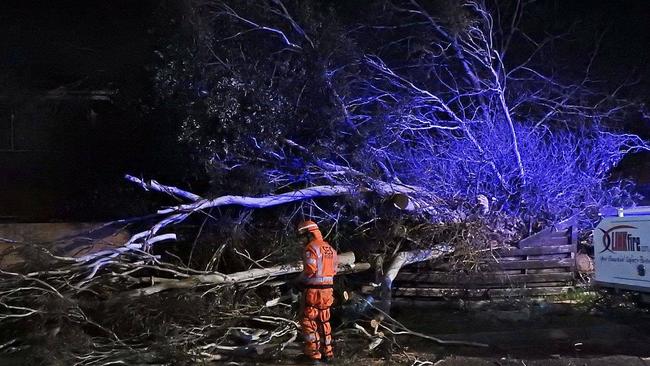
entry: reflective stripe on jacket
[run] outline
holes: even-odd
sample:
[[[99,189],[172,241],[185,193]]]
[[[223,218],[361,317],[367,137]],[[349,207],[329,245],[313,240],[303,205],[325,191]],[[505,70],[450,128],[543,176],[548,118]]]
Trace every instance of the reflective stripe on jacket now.
[[[333,284],[333,278],[336,273],[337,261],[337,252],[325,241],[316,240],[311,242],[306,246],[304,256],[304,283],[311,285],[329,285]]]

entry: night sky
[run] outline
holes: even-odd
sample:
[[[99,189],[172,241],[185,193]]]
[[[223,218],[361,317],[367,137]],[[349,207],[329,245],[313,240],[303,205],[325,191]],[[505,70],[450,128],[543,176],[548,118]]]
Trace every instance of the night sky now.
[[[59,1],[49,2],[4,0],[0,7],[0,145],[0,221],[85,220],[105,219],[130,213],[121,209],[122,205],[106,203],[105,198],[120,194],[131,197],[120,188],[123,174],[130,173],[173,182],[175,173],[166,156],[159,155],[156,144],[174,141],[165,135],[174,123],[143,107],[151,96],[150,67],[159,41],[150,29],[165,19],[160,16],[165,1]],[[568,50],[574,56],[588,60],[592,45],[587,42],[595,33],[606,31],[593,72],[605,85],[614,87],[628,76],[638,81],[625,96],[643,98],[650,105],[650,1],[637,0],[615,1],[540,1],[534,4],[534,19],[522,26],[537,31],[544,29],[561,32],[576,23],[576,32],[570,36],[585,41],[584,48]],[[68,102],[71,106],[38,106],[36,100],[47,92],[63,86],[79,90],[119,90],[116,104]],[[618,174],[633,176],[644,184],[650,184],[650,159],[646,153],[626,159]],[[631,131],[650,139],[650,121],[640,118],[629,121]],[[13,146],[8,139],[11,111],[20,105],[21,114],[15,116]],[[37,116],[30,108],[55,108],[56,119]],[[97,200],[96,210],[89,211],[87,205],[77,211],[77,200],[88,200],[88,195]]]

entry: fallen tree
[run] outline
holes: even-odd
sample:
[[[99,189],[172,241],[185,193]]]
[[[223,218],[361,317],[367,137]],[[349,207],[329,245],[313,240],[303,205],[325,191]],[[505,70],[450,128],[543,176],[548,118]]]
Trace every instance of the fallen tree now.
[[[351,186],[318,187],[262,197],[229,196],[207,199],[185,190],[151,181],[147,182],[128,175],[128,180],[148,190],[160,192],[192,203],[157,211],[151,228],[136,233],[121,247],[100,250],[78,257],[67,256],[63,253],[51,253],[41,247],[30,248],[40,253],[38,259],[48,258],[37,271],[32,261],[29,272],[1,272],[0,303],[4,309],[0,321],[9,329],[19,327],[28,333],[35,331],[34,324],[46,330],[54,317],[60,326],[37,334],[37,338],[63,333],[82,327],[90,327],[101,333],[91,348],[73,351],[64,345],[61,358],[72,357],[79,364],[92,364],[96,362],[151,362],[165,357],[163,353],[149,349],[149,341],[140,341],[139,326],[131,325],[124,329],[115,310],[124,307],[144,324],[150,324],[150,302],[158,303],[184,297],[183,306],[197,307],[196,317],[166,309],[172,318],[169,323],[174,331],[162,330],[167,345],[173,349],[182,344],[186,349],[180,357],[188,357],[195,361],[225,360],[234,357],[271,357],[296,341],[299,330],[290,304],[296,299],[280,290],[303,268],[300,261],[263,267],[264,258],[254,259],[247,251],[234,253],[250,262],[253,268],[231,272],[207,271],[189,267],[178,256],[159,247],[158,243],[180,240],[176,232],[164,232],[194,213],[210,218],[209,207],[238,206],[257,208],[273,207],[318,198],[351,195]],[[387,267],[381,296],[387,296],[386,303],[390,305],[390,284],[403,265],[431,259],[450,252],[450,246],[431,249],[401,252],[396,255],[392,265]],[[353,252],[344,252],[339,255],[338,276],[371,269],[370,263],[357,262]],[[20,353],[33,348],[33,342],[19,333],[5,336],[4,351]],[[55,301],[63,311],[53,312],[49,309]],[[209,308],[218,316],[206,316],[203,311]],[[89,304],[101,302],[100,310]],[[391,191],[381,191],[391,199]],[[185,242],[178,243],[181,248],[190,244]],[[136,220],[120,220],[125,223],[132,223]]]
[[[162,358],[163,354],[147,349],[146,343],[139,342],[138,327],[119,328],[122,320],[115,321],[115,308],[127,307],[134,316],[148,324],[150,297],[155,303],[180,296],[202,306],[217,307],[218,318],[224,316],[224,325],[214,326],[214,317],[204,317],[201,312],[187,320],[180,313],[170,322],[176,333],[163,332],[170,347],[192,345],[182,355],[196,361],[223,360],[230,357],[269,356],[281,351],[295,341],[299,331],[289,307],[294,298],[278,292],[278,287],[286,285],[302,268],[301,261],[262,268],[259,259],[254,259],[246,252],[234,251],[258,267],[232,272],[203,271],[178,263],[178,256],[158,248],[153,244],[179,239],[175,232],[160,233],[175,222],[169,218],[189,211],[208,216],[206,209],[211,205],[252,205],[256,207],[271,207],[317,197],[349,194],[350,188],[310,189],[263,197],[231,196],[208,200],[189,192],[153,181],[147,182],[127,175],[128,180],[148,189],[193,202],[189,205],[175,207],[172,211],[159,210],[156,216],[167,215],[162,221],[156,218],[152,228],[136,233],[121,247],[100,250],[78,257],[67,256],[63,253],[51,253],[42,247],[23,247],[28,258],[30,250],[38,253],[38,262],[27,263],[28,271],[0,271],[0,304],[3,308],[0,323],[7,325],[3,329],[21,328],[27,333],[4,333],[2,350],[19,354],[33,348],[33,342],[25,335],[34,332],[37,339],[71,331],[79,327],[91,327],[102,334],[90,349],[72,351],[63,345],[62,358],[73,357],[78,364],[91,364],[97,362],[149,362]],[[339,255],[338,276],[370,269],[370,263],[356,262],[354,252],[344,252]],[[427,255],[408,256],[404,263],[433,258],[433,250]],[[53,302],[63,310],[50,311]],[[258,294],[264,289],[271,292],[271,296]],[[101,301],[100,310],[89,304]],[[56,328],[47,330],[55,318]],[[34,325],[44,329],[39,334]],[[237,316],[227,317],[233,311]],[[388,270],[392,277],[394,269]]]
[[[234,205],[249,208],[266,208],[301,201],[305,201],[319,198],[348,195],[369,190],[347,185],[319,186],[306,188],[294,191],[261,197],[233,196],[235,195],[222,196],[212,199],[205,199],[198,195],[172,186],[162,185],[155,181],[146,182],[127,174],[126,179],[139,185],[147,190],[151,189],[178,198],[183,198],[194,202],[156,211],[158,215],[168,215],[149,228],[133,235],[123,247],[104,250],[86,255],[75,260],[90,269],[87,280],[96,275],[99,269],[110,263],[118,256],[131,251],[150,251],[153,244],[169,240],[176,240],[175,233],[159,234],[161,230],[184,221],[193,213],[202,212],[215,207]],[[390,185],[386,184],[378,191],[383,195],[393,196],[397,194],[404,196],[405,189],[396,187],[393,191],[389,189]],[[415,193],[414,188],[409,188],[406,192]]]

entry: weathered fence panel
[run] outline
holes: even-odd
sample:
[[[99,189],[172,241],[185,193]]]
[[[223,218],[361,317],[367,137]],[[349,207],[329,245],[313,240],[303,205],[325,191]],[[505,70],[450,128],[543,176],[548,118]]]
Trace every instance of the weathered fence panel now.
[[[574,288],[576,265],[577,239],[576,220],[570,219],[543,230],[520,241],[516,247],[503,247],[487,250],[470,271],[459,272],[451,269],[450,263],[441,263],[425,267],[407,267],[397,276],[393,289],[393,297],[428,298],[432,299],[456,297],[467,298],[497,298],[513,296],[526,297],[533,297],[557,295],[567,293]]]

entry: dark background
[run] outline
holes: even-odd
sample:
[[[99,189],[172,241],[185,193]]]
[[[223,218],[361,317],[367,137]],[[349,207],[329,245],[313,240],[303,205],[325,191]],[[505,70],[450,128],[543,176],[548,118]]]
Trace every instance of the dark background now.
[[[133,213],[140,209],[138,198],[121,177],[126,173],[162,179],[173,177],[177,170],[170,162],[174,153],[172,123],[164,114],[150,110],[151,87],[149,66],[153,61],[155,46],[159,40],[150,33],[160,15],[161,2],[157,1],[57,1],[53,2],[23,1],[4,1],[0,17],[0,80],[2,84],[0,94],[0,220],[8,221],[77,220],[100,220]],[[44,96],[53,90],[82,91],[105,90],[118,93],[108,101],[90,100],[86,94],[51,100]],[[134,202],[133,208],[127,202]]]
[[[158,31],[176,16],[167,1],[140,0],[120,1],[2,1],[0,9],[0,221],[22,221],[105,220],[138,213],[147,210],[147,197],[121,178],[127,173],[185,186],[194,182],[187,179],[189,158],[175,138],[177,122],[164,108],[155,107],[151,78],[156,49],[164,43]],[[523,26],[549,29],[561,34],[575,24],[575,31],[570,35],[585,46],[569,50],[572,59],[588,61],[594,32],[605,32],[593,73],[605,86],[613,88],[626,79],[638,81],[625,96],[643,98],[650,104],[650,2],[642,0],[610,1],[539,1],[533,6],[534,12]],[[615,173],[615,177],[630,177],[638,181],[642,192],[650,185],[650,156],[646,153],[628,157]],[[627,121],[627,129],[650,140],[650,120],[637,116]],[[92,100],[87,92],[95,90],[115,91],[110,101]],[[70,95],[71,90],[83,93]],[[59,98],[47,98],[55,93]]]

